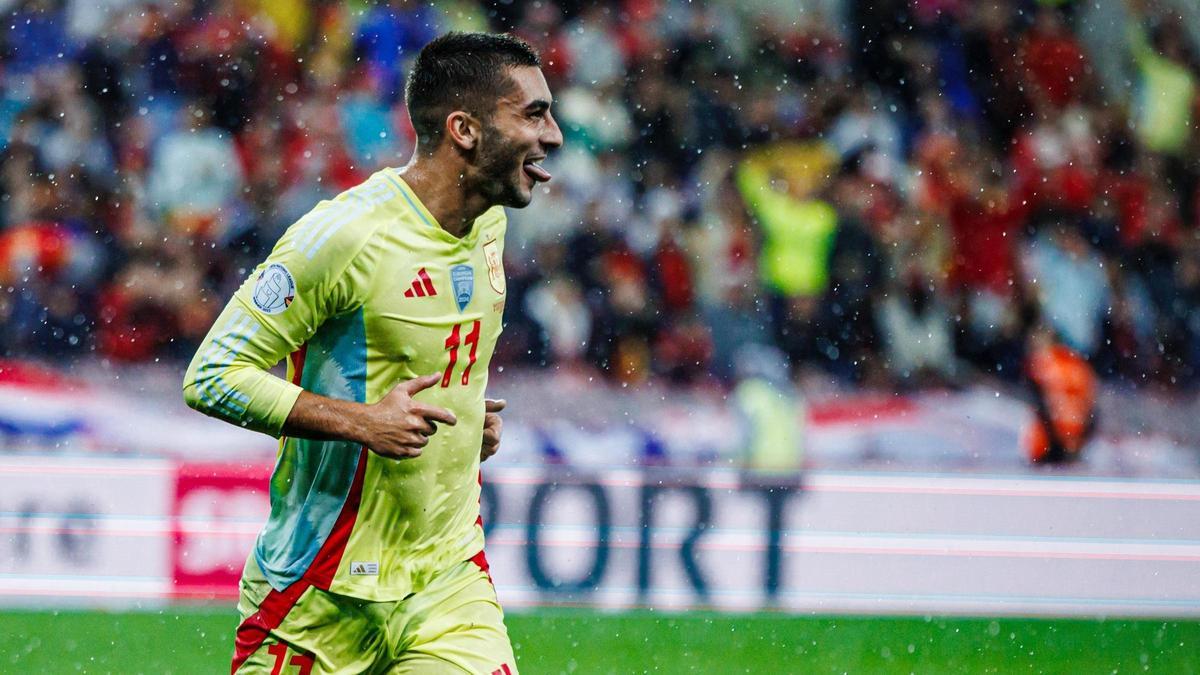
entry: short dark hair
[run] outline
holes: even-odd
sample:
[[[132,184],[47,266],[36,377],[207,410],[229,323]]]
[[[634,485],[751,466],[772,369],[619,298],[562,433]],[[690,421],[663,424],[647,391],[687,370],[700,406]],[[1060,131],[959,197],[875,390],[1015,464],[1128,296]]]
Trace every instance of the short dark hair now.
[[[446,116],[455,110],[463,110],[486,120],[496,100],[508,92],[513,85],[506,70],[513,67],[541,67],[541,61],[537,52],[526,42],[512,35],[471,32],[450,32],[435,39],[423,47],[416,58],[406,84],[406,105],[420,144],[428,144],[425,149],[432,150],[441,140]]]

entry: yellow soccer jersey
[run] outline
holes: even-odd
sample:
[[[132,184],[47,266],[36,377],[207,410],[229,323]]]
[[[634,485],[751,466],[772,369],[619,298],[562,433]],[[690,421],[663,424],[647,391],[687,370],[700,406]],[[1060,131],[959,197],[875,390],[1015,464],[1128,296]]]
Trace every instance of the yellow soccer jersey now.
[[[322,202],[286,231],[268,257],[233,296],[195,356],[184,380],[185,400],[200,411],[277,437],[301,389],[329,397],[366,403],[376,403],[398,383],[435,372],[444,374],[440,384],[418,394],[418,400],[447,408],[457,416],[457,426],[440,425],[418,459],[386,459],[350,442],[282,438],[270,486],[271,514],[257,540],[254,558],[274,589],[282,590],[300,579],[333,592],[371,600],[398,600],[424,587],[432,576],[474,556],[484,547],[479,515],[479,460],[489,363],[501,328],[505,286],[502,258],[506,220],[500,206],[483,213],[461,240],[442,229],[395,170],[385,169],[334,199]],[[266,372],[286,356],[288,363],[287,381]]]

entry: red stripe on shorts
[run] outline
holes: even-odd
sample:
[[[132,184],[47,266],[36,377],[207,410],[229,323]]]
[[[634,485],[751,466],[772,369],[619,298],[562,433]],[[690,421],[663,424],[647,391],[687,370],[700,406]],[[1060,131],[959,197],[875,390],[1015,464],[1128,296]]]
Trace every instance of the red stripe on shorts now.
[[[481,569],[488,577],[490,583],[494,584],[490,572],[490,567],[487,561],[484,550],[481,550],[469,560]],[[477,518],[476,525],[483,529],[482,513]],[[480,469],[478,476],[478,483],[482,487],[482,473]],[[479,498],[481,499],[482,493]]]
[[[487,576],[490,584],[495,585],[490,573],[490,567],[483,550],[481,550],[468,561],[479,567]]]
[[[279,626],[301,596],[312,585],[307,581],[302,579],[289,586],[282,592],[272,589],[260,604],[257,612],[245,620],[237,629],[235,636],[235,653],[231,666],[231,674],[235,673],[245,662],[263,643],[271,631]]]
[[[281,591],[271,590],[260,604],[257,612],[248,618],[237,628],[235,642],[235,653],[231,666],[231,673],[235,673],[263,643],[271,631],[277,628],[309,587],[328,588],[339,565],[355,522],[360,504],[368,456],[366,447],[360,450],[358,465],[349,493],[330,534],[302,578]]]

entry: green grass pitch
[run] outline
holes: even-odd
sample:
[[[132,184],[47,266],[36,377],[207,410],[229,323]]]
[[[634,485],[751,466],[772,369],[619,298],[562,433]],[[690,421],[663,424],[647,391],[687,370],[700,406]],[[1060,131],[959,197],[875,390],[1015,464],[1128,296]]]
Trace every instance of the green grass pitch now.
[[[797,617],[774,614],[749,615],[632,613],[600,614],[575,610],[509,614],[508,621],[522,673],[877,673],[1200,673],[1200,621],[1161,620],[989,619],[885,617]],[[227,673],[235,619],[229,610],[176,608],[159,612],[132,613],[21,611],[0,612],[0,673]]]

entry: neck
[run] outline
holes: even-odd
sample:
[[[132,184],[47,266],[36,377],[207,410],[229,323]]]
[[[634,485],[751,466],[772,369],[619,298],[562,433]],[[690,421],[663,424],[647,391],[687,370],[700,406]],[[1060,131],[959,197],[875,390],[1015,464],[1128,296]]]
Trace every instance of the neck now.
[[[455,237],[461,237],[469,232],[476,218],[490,207],[485,198],[467,187],[466,168],[461,162],[449,160],[438,153],[423,157],[418,150],[408,164],[400,170],[406,182],[443,229]]]

